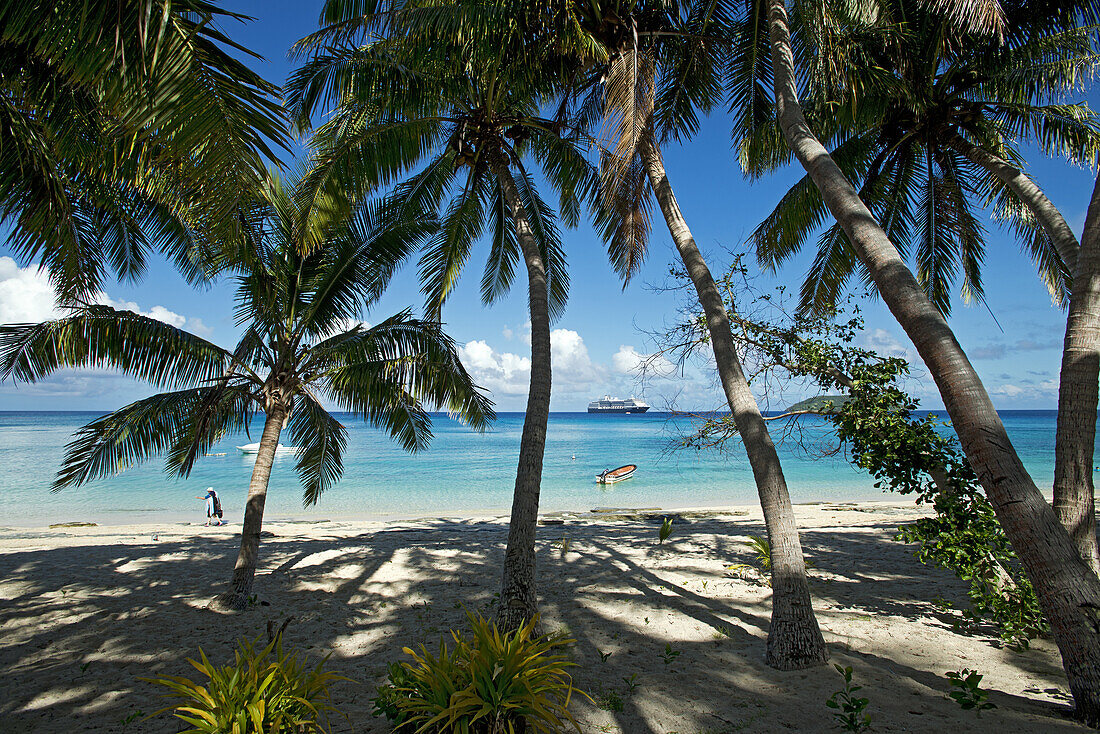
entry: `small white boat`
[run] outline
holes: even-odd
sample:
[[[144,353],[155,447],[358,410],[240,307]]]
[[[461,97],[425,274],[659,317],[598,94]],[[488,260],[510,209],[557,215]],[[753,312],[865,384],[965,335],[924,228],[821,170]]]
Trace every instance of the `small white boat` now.
[[[235,447],[243,454],[256,454],[259,450],[260,445],[258,442]],[[299,451],[299,447],[289,447],[279,444],[276,449],[276,454],[295,453]]]
[[[596,476],[596,482],[603,484],[611,484],[631,478],[638,466],[631,464],[612,469],[607,470]]]

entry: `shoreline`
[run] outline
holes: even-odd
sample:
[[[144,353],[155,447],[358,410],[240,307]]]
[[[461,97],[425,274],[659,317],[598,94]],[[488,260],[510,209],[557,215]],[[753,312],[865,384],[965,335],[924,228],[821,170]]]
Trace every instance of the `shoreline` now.
[[[173,513],[156,519],[142,518],[135,522],[113,522],[91,512],[84,517],[47,522],[36,519],[24,523],[12,522],[10,517],[0,524],[0,551],[4,538],[22,532],[60,530],[72,534],[100,529],[99,534],[109,531],[133,531],[164,532],[182,529],[237,530],[241,524],[239,520],[218,526],[206,526],[191,513]],[[263,522],[264,528],[274,525],[287,526],[305,526],[331,524],[351,524],[365,528],[393,524],[426,523],[452,521],[508,524],[509,514],[507,510],[472,510],[425,514],[379,513],[319,513],[315,516],[278,514],[265,515]],[[556,520],[593,520],[656,514],[695,515],[733,515],[759,519],[763,517],[758,503],[738,503],[733,504],[699,505],[663,507],[655,505],[637,506],[597,505],[585,510],[557,510],[539,513],[540,525],[558,524]],[[919,511],[917,516],[925,514],[912,500],[906,501],[896,497],[888,500],[809,501],[792,503],[797,515],[799,508],[834,506],[876,508],[911,508]]]

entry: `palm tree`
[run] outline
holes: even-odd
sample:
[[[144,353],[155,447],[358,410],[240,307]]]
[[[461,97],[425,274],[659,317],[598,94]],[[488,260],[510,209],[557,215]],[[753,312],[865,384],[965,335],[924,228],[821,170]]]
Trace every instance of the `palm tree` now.
[[[191,281],[207,276],[191,230],[215,230],[222,239],[233,235],[241,206],[260,186],[274,155],[268,144],[287,147],[286,119],[277,100],[278,91],[235,56],[258,57],[219,31],[219,24],[249,20],[205,0],[120,0],[108,3],[92,0],[10,1],[0,8],[0,219],[11,229],[10,245],[23,260],[42,262],[64,298],[92,295],[108,271],[123,279],[141,276],[150,250],[168,254]]]
[[[558,123],[540,116],[540,107],[554,86],[537,48],[523,48],[522,37],[501,7],[487,4],[472,10],[449,5],[406,9],[380,41],[359,46],[343,44],[349,25],[357,33],[382,21],[353,15],[341,17],[339,1],[327,4],[324,16],[333,23],[302,43],[314,56],[293,78],[288,92],[299,124],[306,125],[315,105],[328,98],[341,101],[330,122],[316,132],[314,190],[361,194],[364,190],[406,177],[395,193],[401,207],[438,214],[442,225],[420,259],[420,273],[430,313],[438,314],[467,261],[473,244],[486,232],[492,245],[481,285],[483,301],[492,303],[509,291],[517,259],[526,265],[531,333],[531,377],[514,492],[497,619],[503,628],[516,629],[537,613],[534,546],[551,388],[550,323],[564,309],[569,281],[555,217],[537,191],[525,160],[533,160],[560,195],[561,212],[567,225],[577,222],[579,197],[591,170],[575,140],[569,140]]]
[[[1029,251],[1054,299],[1070,307],[1063,354],[1055,460],[1054,506],[1092,571],[1100,573],[1094,504],[1093,471],[1097,377],[1100,370],[1100,315],[1100,299],[1089,286],[1100,272],[1093,256],[1078,262],[1080,245],[1061,213],[1023,170],[1016,139],[1024,139],[1080,165],[1093,159],[1097,147],[1096,116],[1085,104],[1057,104],[1057,97],[1074,90],[1095,68],[1091,29],[1071,26],[1041,27],[1019,33],[1019,8],[1005,20],[1015,32],[1003,42],[961,34],[944,18],[923,10],[921,4],[899,0],[884,7],[889,17],[904,20],[884,40],[859,31],[823,50],[835,57],[812,72],[829,71],[825,79],[813,80],[814,95],[806,113],[837,131],[832,154],[901,252],[915,256],[918,279],[940,311],[950,313],[950,286],[961,266],[964,298],[982,298],[981,269],[985,247],[984,228],[972,210],[974,197],[992,202]],[[800,249],[828,214],[820,195],[808,176],[795,185],[752,236],[760,259],[774,269]],[[834,224],[818,240],[818,254],[802,285],[803,310],[831,309],[850,276],[861,269],[839,225]],[[784,160],[771,119],[762,128],[735,130],[742,139],[742,161],[754,176]]]
[[[985,248],[985,230],[972,208],[974,198],[995,202],[995,211],[1008,220],[1033,258],[1053,298],[1072,307],[1067,326],[1056,454],[1055,506],[1087,562],[1100,573],[1093,504],[1092,469],[1096,400],[1088,398],[1100,343],[1100,331],[1084,323],[1100,304],[1089,297],[1090,268],[1078,266],[1079,245],[1064,217],[1022,169],[1015,139],[1025,139],[1079,164],[1093,159],[1099,141],[1095,114],[1085,105],[1051,103],[1052,99],[1073,89],[1095,66],[1090,30],[1069,28],[1019,35],[1003,44],[958,34],[943,18],[921,11],[921,5],[900,1],[888,6],[892,16],[906,20],[885,44],[855,33],[854,47],[826,68],[845,68],[845,80],[818,82],[809,114],[820,121],[831,117],[837,140],[831,155],[859,187],[860,195],[902,253],[915,256],[918,280],[941,312],[949,314],[951,284],[961,267],[964,297],[982,299],[981,269]],[[760,259],[774,269],[799,251],[828,215],[822,198],[808,176],[795,185],[751,238]],[[818,253],[802,285],[802,310],[831,310],[848,279],[861,268],[839,225],[833,224],[818,239]],[[736,130],[742,139],[742,161],[755,176],[784,159],[770,121],[760,130]]]
[[[781,669],[796,669],[824,663],[828,653],[813,610],[796,520],[778,454],[750,387],[734,343],[725,302],[681,212],[661,157],[660,144],[670,138],[690,137],[698,123],[698,111],[707,112],[721,97],[720,74],[725,62],[728,20],[720,3],[702,2],[682,5],[661,0],[642,2],[610,0],[570,5],[579,26],[589,32],[603,53],[577,58],[581,66],[576,87],[566,92],[579,98],[580,117],[604,126],[610,149],[602,159],[600,208],[611,259],[627,282],[644,260],[648,237],[650,190],[655,198],[702,307],[723,390],[752,467],[772,549],[772,614],[766,657],[768,664]]]
[[[936,382],[964,450],[1034,586],[1058,646],[1079,716],[1092,725],[1100,724],[1100,638],[1094,617],[1100,606],[1100,581],[1085,563],[1052,508],[1047,504],[1017,455],[985,389],[940,311],[929,299],[878,221],[807,123],[799,100],[787,13],[783,0],[766,0],[772,56],[771,71],[780,130],[795,156],[808,173],[884,300],[917,349]]]
[[[322,405],[322,397],[387,431],[410,452],[425,448],[432,435],[424,403],[445,407],[480,431],[493,416],[489,400],[480,393],[460,363],[456,347],[436,322],[414,319],[406,310],[370,328],[354,322],[380,295],[396,265],[432,231],[433,222],[398,220],[384,204],[364,203],[351,217],[334,219],[318,209],[301,209],[279,179],[268,181],[262,202],[250,209],[244,244],[227,249],[219,266],[236,274],[238,324],[245,330],[232,352],[153,318],[100,305],[71,306],[66,317],[38,324],[0,326],[0,376],[36,382],[62,367],[108,366],[171,391],[140,400],[83,426],[69,445],[54,489],[105,477],[165,451],[167,472],[186,478],[199,458],[227,432],[245,430],[257,411],[266,416],[248,493],[239,552],[228,591],[214,601],[225,609],[243,609],[252,591],[269,476],[281,432],[288,427],[298,450],[296,464],[308,506],[340,478],[347,431]]]
[[[1079,243],[1059,211],[1021,169],[1018,141],[1025,140],[1080,165],[1091,160],[1098,144],[1097,118],[1087,105],[1052,103],[1094,69],[1095,61],[1089,33],[1083,29],[1033,35],[1005,45],[956,33],[944,18],[922,11],[920,2],[895,0],[882,10],[898,22],[879,36],[860,29],[818,51],[834,57],[812,71],[826,77],[812,80],[806,114],[832,135],[834,157],[902,253],[914,257],[917,277],[930,298],[945,315],[950,312],[952,284],[961,268],[964,298],[982,298],[981,266],[985,255],[985,230],[974,210],[975,200],[993,202],[996,212],[1011,224],[1030,253],[1053,298],[1065,303]],[[750,238],[762,262],[775,269],[802,249],[827,216],[827,209],[808,175],[786,195]],[[826,311],[834,306],[846,282],[860,267],[839,226],[834,224],[818,240],[818,254],[803,283],[800,306],[804,310]],[[740,124],[734,131],[746,172],[754,177],[774,168],[788,156],[771,118],[756,128]]]

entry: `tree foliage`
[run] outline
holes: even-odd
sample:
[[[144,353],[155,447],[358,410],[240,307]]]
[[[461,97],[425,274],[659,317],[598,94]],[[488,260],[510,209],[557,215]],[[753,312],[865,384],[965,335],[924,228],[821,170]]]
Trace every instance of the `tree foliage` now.
[[[1021,646],[1047,628],[1034,591],[1019,562],[949,424],[931,414],[917,415],[920,403],[903,388],[910,369],[904,358],[882,356],[854,343],[864,326],[856,304],[848,315],[837,310],[812,316],[786,308],[785,288],[774,294],[757,294],[740,257],[723,282],[729,298],[741,300],[740,308],[752,316],[735,318],[735,340],[758,375],[782,374],[785,379],[803,380],[825,393],[843,392],[847,399],[804,412],[819,413],[832,424],[839,442],[852,462],[875,478],[875,487],[913,497],[918,505],[930,506],[935,514],[900,527],[897,539],[920,545],[915,555],[921,562],[949,569],[969,584],[970,607],[963,612],[965,623],[992,625],[1004,641]],[[698,446],[713,446],[734,437],[736,431],[731,419],[720,417],[707,419],[686,442]],[[701,334],[697,320],[684,328]],[[787,415],[785,419],[799,421],[800,415]],[[679,343],[687,343],[682,332]]]
[[[904,259],[911,259],[922,288],[941,313],[949,314],[956,282],[964,300],[983,300],[982,270],[988,238],[983,208],[1014,234],[1055,301],[1065,305],[1071,269],[1028,203],[989,170],[976,164],[975,157],[988,155],[1022,170],[1022,141],[1075,165],[1093,165],[1100,136],[1095,114],[1085,102],[1069,103],[1096,69],[1095,29],[1086,25],[1024,26],[1026,14],[1015,8],[1010,15],[1011,34],[1001,39],[964,30],[920,0],[890,0],[863,17],[831,17],[838,9],[822,7],[823,18],[835,20],[804,39],[806,87],[803,100],[806,116]],[[825,312],[837,305],[850,280],[870,281],[839,225],[832,222],[820,193],[807,175],[792,187],[749,238],[761,263],[774,269],[816,240],[816,255],[801,287],[800,308]],[[771,116],[753,125],[738,123],[734,133],[743,168],[751,176],[759,176],[789,161],[790,154]]]

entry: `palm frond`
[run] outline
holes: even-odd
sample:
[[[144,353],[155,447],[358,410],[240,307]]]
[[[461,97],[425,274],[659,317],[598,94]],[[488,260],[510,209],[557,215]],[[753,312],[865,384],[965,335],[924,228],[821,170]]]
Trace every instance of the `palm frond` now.
[[[436,321],[414,319],[405,311],[369,329],[356,328],[334,336],[315,345],[309,352],[309,369],[316,372],[317,384],[345,409],[363,416],[365,420],[388,431],[409,451],[421,450],[431,438],[430,423],[424,403],[447,410],[478,430],[483,430],[494,417],[490,402],[474,383],[460,361],[457,348]]]
[[[342,474],[342,456],[347,440],[347,429],[324,409],[312,395],[304,394],[299,397],[289,425],[295,446],[299,447],[296,469],[303,487],[303,505],[310,506],[315,505],[321,494],[335,484]]]
[[[226,394],[219,385],[158,394],[135,402],[83,426],[67,446],[63,462],[53,485],[54,491],[116,474],[163,452],[171,451],[175,457],[169,459],[168,472],[186,477],[192,463],[179,460],[190,439],[207,448],[227,427],[240,425],[248,417],[247,406],[250,402],[245,392],[235,389]],[[197,431],[201,407],[222,390],[221,410],[213,421],[205,426],[207,430]]]
[[[229,352],[195,335],[152,318],[102,305],[74,307],[70,316],[37,324],[10,324],[0,326],[0,377],[31,382],[39,380],[63,367],[108,367],[158,386],[193,385],[223,376],[231,360]]]

